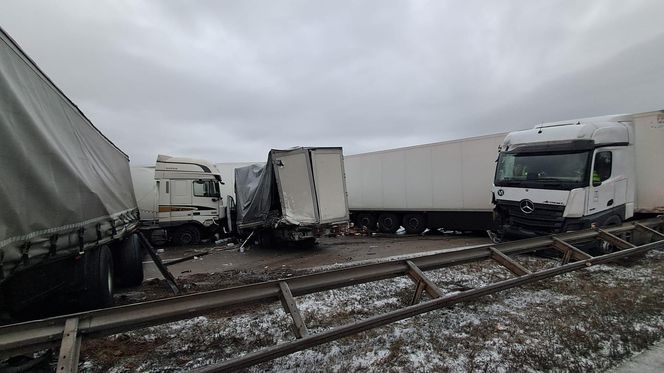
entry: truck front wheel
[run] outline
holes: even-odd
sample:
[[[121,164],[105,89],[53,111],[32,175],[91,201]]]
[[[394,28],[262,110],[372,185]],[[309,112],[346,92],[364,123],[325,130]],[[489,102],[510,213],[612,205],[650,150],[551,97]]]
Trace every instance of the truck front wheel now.
[[[174,237],[176,244],[184,246],[198,244],[200,241],[200,232],[198,228],[192,225],[186,225],[176,229]]]
[[[83,292],[81,293],[79,303],[82,309],[86,310],[110,307],[113,302],[113,260],[111,252],[108,246],[102,246],[97,248],[88,250],[83,256],[84,272],[84,277]]]

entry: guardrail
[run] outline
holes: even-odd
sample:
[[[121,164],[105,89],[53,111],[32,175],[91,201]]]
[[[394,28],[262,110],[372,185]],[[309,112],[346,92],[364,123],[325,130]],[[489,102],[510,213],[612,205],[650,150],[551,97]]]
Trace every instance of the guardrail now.
[[[200,372],[227,371],[246,367],[400,320],[465,301],[591,266],[641,254],[651,250],[664,248],[664,235],[659,231],[664,223],[661,217],[601,229],[597,228],[498,244],[491,244],[424,255],[412,258],[350,267],[279,280],[199,293],[22,323],[0,327],[0,358],[60,345],[58,372],[76,372],[82,338],[93,338],[189,318],[256,302],[281,301],[286,312],[292,316],[295,340],[284,343],[200,369]],[[413,280],[415,287],[411,302],[400,309],[316,334],[310,334],[297,307],[296,297],[302,295],[400,276],[408,276]],[[494,260],[512,272],[516,277],[446,296],[423,272],[429,270],[482,260]],[[544,249],[555,249],[562,254],[559,266],[533,273],[509,257],[513,255],[537,251]],[[578,249],[574,244],[598,240],[614,247],[617,251],[602,256],[592,256]],[[637,246],[628,239],[637,231],[649,237],[649,242]],[[423,291],[432,299],[420,303]]]

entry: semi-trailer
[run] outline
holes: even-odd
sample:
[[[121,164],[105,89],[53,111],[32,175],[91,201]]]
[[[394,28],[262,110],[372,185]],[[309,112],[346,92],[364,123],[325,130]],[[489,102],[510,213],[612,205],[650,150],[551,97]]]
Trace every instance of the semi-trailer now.
[[[664,172],[661,164],[664,159],[664,110],[649,112],[577,119],[537,125],[532,129],[508,133],[501,145],[492,191],[495,208],[495,228],[502,237],[528,237],[584,229],[594,224],[599,227],[615,225],[635,217],[644,217],[664,213]]]
[[[99,308],[112,304],[114,285],[139,285],[143,280],[142,259],[137,236],[132,234],[138,225],[138,211],[130,176],[128,156],[100,132],[81,111],[46,75],[6,32],[0,28],[0,207],[0,310],[24,316],[62,310]]]
[[[503,142],[505,134],[489,135],[346,156],[345,163],[347,178],[349,208],[355,225],[394,234],[402,225],[408,233],[420,233],[427,229],[440,229],[466,231],[485,231],[491,228],[493,207],[491,196],[491,184],[495,169],[498,148]]]

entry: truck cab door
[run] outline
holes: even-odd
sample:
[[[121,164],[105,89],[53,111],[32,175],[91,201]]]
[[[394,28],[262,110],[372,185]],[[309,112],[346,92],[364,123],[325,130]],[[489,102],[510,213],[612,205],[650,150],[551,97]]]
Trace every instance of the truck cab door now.
[[[610,209],[615,206],[615,190],[616,178],[612,177],[613,161],[613,155],[611,151],[600,150],[596,152],[593,159],[588,200],[586,215],[593,215]]]
[[[192,218],[202,222],[213,218],[217,219],[221,218],[226,214],[222,208],[223,204],[220,194],[218,181],[211,179],[199,179],[192,181],[192,189],[193,193],[192,200],[193,214]]]

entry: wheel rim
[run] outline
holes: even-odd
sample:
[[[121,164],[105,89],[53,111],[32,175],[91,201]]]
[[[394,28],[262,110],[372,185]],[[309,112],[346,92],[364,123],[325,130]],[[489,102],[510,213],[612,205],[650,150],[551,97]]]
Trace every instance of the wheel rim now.
[[[189,232],[185,232],[181,234],[180,239],[181,243],[187,245],[185,244],[189,244],[192,242],[193,238],[192,234]]]
[[[390,229],[394,227],[394,223],[393,219],[388,217],[388,218],[383,219],[383,224],[386,228]]]
[[[108,293],[111,294],[113,293],[113,279],[112,272],[109,268],[109,270],[107,274],[107,285]]]
[[[418,219],[414,217],[411,217],[407,222],[409,228],[412,229],[416,229],[419,227],[420,223]]]

